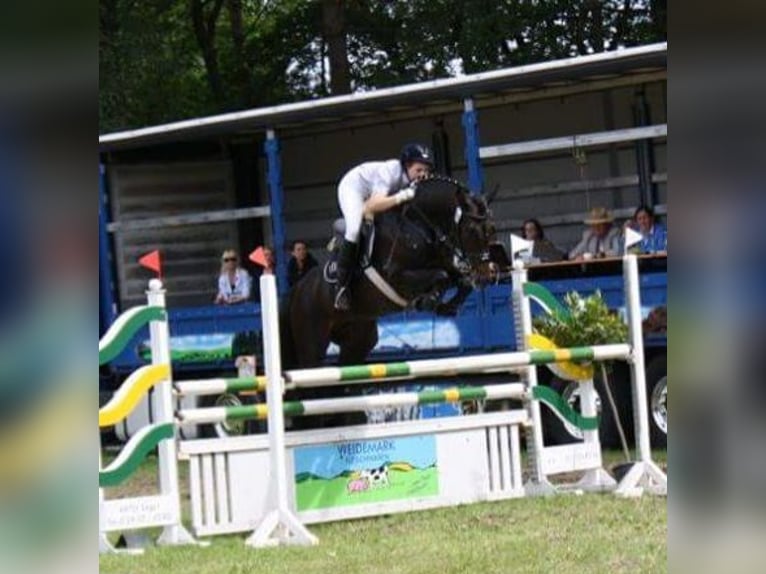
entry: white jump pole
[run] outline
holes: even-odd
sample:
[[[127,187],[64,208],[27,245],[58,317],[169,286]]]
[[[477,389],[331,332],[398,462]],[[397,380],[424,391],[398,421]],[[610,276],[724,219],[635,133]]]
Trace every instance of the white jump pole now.
[[[527,427],[527,447],[529,454],[531,477],[524,486],[525,493],[531,495],[550,495],[556,493],[556,488],[546,477],[543,464],[544,448],[540,403],[536,400],[525,401],[525,407],[532,422],[531,429]],[[528,350],[527,335],[532,332],[532,323],[530,302],[523,292],[523,286],[527,281],[527,271],[524,267],[522,261],[514,262],[514,268],[512,272],[512,301],[517,350]],[[528,393],[531,397],[537,384],[537,371],[536,366],[529,364],[522,375],[527,386]]]
[[[157,541],[158,545],[199,544],[181,523],[180,493],[177,461],[176,436],[163,441],[158,444],[160,492],[173,498],[173,515],[178,518],[176,524],[165,526]],[[169,331],[167,319],[162,321],[151,321],[149,325],[152,364],[171,364]],[[168,379],[156,385],[154,395],[154,408],[158,422],[174,422],[172,380]],[[149,305],[166,308],[165,293],[161,279],[151,279],[147,295]]]
[[[603,461],[600,455],[601,447],[599,429],[583,431],[583,441],[585,445],[590,445],[594,448],[598,449],[599,455],[598,460],[599,468],[592,468],[586,471],[582,478],[577,482],[577,486],[583,490],[592,491],[609,490],[613,490],[617,484],[613,477],[603,468]],[[586,381],[579,382],[581,414],[587,417],[594,417],[598,416],[596,401],[596,393],[593,379]]]
[[[652,459],[651,451],[646,386],[639,277],[637,256],[633,254],[626,254],[623,258],[624,285],[629,331],[629,340],[632,350],[630,363],[634,420],[638,460],[625,475],[618,485],[615,493],[622,496],[640,496],[645,489],[654,494],[667,495],[667,476]]]
[[[318,540],[300,521],[289,506],[288,495],[288,480],[283,409],[283,389],[278,316],[278,300],[275,277],[271,274],[263,274],[260,279],[265,375],[267,379],[268,431],[270,460],[269,501],[270,508],[257,528],[246,541],[247,546],[258,547],[276,546],[281,544],[310,545],[318,545]]]

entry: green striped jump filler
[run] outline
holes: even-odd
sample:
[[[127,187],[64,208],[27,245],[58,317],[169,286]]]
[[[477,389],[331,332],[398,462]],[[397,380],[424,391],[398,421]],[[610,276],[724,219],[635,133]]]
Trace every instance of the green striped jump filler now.
[[[118,457],[106,468],[99,471],[99,487],[105,487],[117,486],[132,475],[151,451],[162,441],[174,437],[174,423],[158,423],[144,427],[131,438]]]
[[[99,342],[99,365],[104,365],[119,355],[135,334],[146,324],[152,321],[162,321],[166,319],[166,313],[164,308],[157,306],[137,306],[119,316]]]
[[[549,387],[539,385],[532,388],[533,398],[542,402],[549,406],[554,413],[561,419],[584,431],[597,430],[599,426],[599,418],[582,416],[572,408],[566,400],[553,389]]]
[[[548,314],[557,315],[563,319],[569,318],[570,314],[568,310],[561,304],[549,290],[539,283],[531,282],[526,282],[523,286],[523,290],[524,294],[538,302],[545,310]]]

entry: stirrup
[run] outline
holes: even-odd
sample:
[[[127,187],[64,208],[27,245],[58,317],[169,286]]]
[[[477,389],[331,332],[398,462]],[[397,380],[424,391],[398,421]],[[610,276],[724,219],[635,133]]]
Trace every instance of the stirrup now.
[[[334,304],[334,309],[341,311],[350,311],[350,303],[348,295],[347,286],[343,286],[338,289],[335,297]]]

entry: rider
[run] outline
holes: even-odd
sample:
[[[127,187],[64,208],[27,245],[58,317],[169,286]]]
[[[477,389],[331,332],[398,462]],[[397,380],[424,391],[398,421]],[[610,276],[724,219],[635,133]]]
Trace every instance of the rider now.
[[[345,221],[345,234],[338,260],[335,305],[336,310],[346,311],[350,310],[349,285],[357,257],[358,241],[363,215],[370,216],[390,209],[414,198],[415,190],[412,184],[427,177],[434,166],[433,154],[427,146],[415,142],[402,147],[399,160],[365,162],[353,168],[344,175],[338,186],[338,199]]]

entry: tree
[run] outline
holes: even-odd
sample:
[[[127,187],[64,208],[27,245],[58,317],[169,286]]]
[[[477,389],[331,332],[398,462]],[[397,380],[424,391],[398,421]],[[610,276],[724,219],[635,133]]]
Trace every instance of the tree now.
[[[330,70],[330,90],[332,94],[342,94],[351,92],[348,55],[346,41],[345,0],[322,0],[322,32],[327,48]]]
[[[146,3],[129,0],[100,0],[100,130],[108,131],[203,115],[435,79],[626,47],[666,39],[667,0],[410,0],[406,2],[364,2],[348,0],[279,0],[158,0]]]

